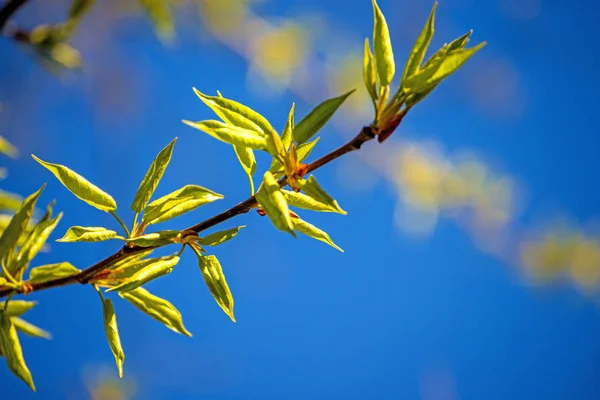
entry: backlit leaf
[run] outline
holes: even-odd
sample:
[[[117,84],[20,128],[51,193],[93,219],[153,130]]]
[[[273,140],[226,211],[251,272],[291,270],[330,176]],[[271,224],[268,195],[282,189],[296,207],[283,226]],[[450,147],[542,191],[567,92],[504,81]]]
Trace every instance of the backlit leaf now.
[[[158,321],[162,323],[168,328],[178,333],[191,337],[191,333],[185,328],[182,319],[181,313],[177,310],[173,304],[166,300],[152,294],[142,287],[136,288],[138,289],[123,293],[119,293],[120,296],[128,301],[138,309]]]
[[[326,100],[318,105],[297,124],[293,131],[294,140],[298,145],[306,142],[312,138],[326,123],[334,114],[346,99],[349,96],[355,91],[351,90],[343,95]]]
[[[107,292],[114,291],[125,292],[133,290],[145,284],[150,281],[167,274],[171,272],[176,264],[179,262],[179,258],[176,254],[172,256],[154,259],[141,269],[132,275],[120,284],[106,290]]]
[[[122,347],[118,330],[117,322],[112,301],[109,299],[103,299],[103,316],[105,332],[108,342],[115,359],[118,369],[119,377],[123,378],[123,365],[125,356]]]
[[[298,158],[298,162],[301,162],[307,158],[310,154],[319,140],[321,140],[319,136],[312,141],[304,143],[300,145],[296,148],[296,153]],[[283,167],[280,161],[274,158],[269,171],[275,175],[283,173]]]
[[[179,235],[180,231],[176,230],[166,230],[145,234],[135,238],[127,239],[127,242],[135,244],[137,246],[144,247],[161,246],[176,242],[174,241]]]
[[[60,262],[62,263],[50,264],[36,267],[31,269],[29,273],[29,279],[28,283],[40,283],[60,278],[63,278],[76,275],[82,271],[68,262]]]
[[[177,190],[154,201],[147,205],[144,211],[143,223],[147,225],[162,222],[178,216],[195,209],[203,205],[223,198],[223,196],[205,188],[194,185],[187,185],[182,188]]]
[[[60,182],[78,198],[92,206],[103,211],[108,212],[116,210],[117,206],[113,198],[99,188],[88,181],[80,175],[66,167],[62,165],[46,162],[33,155],[32,156],[35,160],[55,175]]]
[[[254,194],[254,185],[252,176],[253,176],[256,170],[256,161],[254,153],[252,149],[248,147],[240,146],[233,146],[236,155],[241,165],[245,172],[248,177],[251,189],[251,193]]]
[[[202,238],[198,241],[201,245],[206,246],[215,246],[223,243],[235,237],[242,228],[245,228],[245,226],[238,226],[238,227],[217,232],[208,235]]]
[[[298,217],[294,217],[292,220],[294,225],[294,229],[299,232],[310,237],[328,244],[343,253],[343,250],[336,245],[331,239],[328,234],[315,226],[303,220]]]
[[[422,63],[434,33],[434,26],[435,14],[437,6],[437,2],[434,4],[425,26],[416,41],[412,49],[405,67],[404,73],[402,79],[404,81],[408,77],[418,72]]]
[[[464,48],[468,43],[471,35],[473,32],[473,30],[471,30],[458,38],[449,43],[447,47],[447,51],[450,52],[460,49]]]
[[[34,337],[38,337],[46,339],[51,339],[52,337],[50,333],[20,318],[16,317],[12,317],[11,320],[15,328],[19,331],[27,335]]]
[[[183,120],[184,123],[190,126],[202,131],[223,142],[237,146],[249,147],[253,149],[262,150],[267,150],[267,141],[266,137],[254,131],[241,128],[218,121],[214,120],[195,122]]]
[[[372,2],[374,13],[374,30],[373,37],[375,62],[380,84],[382,86],[386,86],[390,84],[393,79],[395,72],[395,64],[391,41],[386,20],[375,0],[372,0]]]
[[[299,185],[302,191],[314,199],[318,202],[325,205],[329,207],[331,211],[340,213],[344,215],[347,214],[339,205],[336,200],[331,197],[319,184],[313,174],[308,179],[299,181]]]
[[[192,247],[198,259],[199,266],[206,284],[217,303],[230,318],[235,323],[234,310],[234,301],[231,293],[223,273],[222,268],[217,258],[213,255],[203,256],[193,245]]]
[[[102,227],[90,227],[74,226],[69,228],[63,237],[57,240],[57,242],[97,242],[112,239],[119,239],[123,240],[125,238],[118,236],[116,232]]]
[[[289,208],[284,196],[280,189],[279,184],[270,172],[267,171],[264,175],[264,179],[263,184],[257,193],[256,198],[258,202],[276,228],[294,235],[292,222],[289,213]]]
[[[37,301],[14,300],[10,300],[7,307],[4,312],[7,316],[12,317],[20,316],[24,314],[31,309],[36,305],[37,305]]]
[[[31,374],[25,362],[16,329],[9,316],[5,313],[0,312],[0,347],[5,357],[8,368],[19,378],[25,382],[30,387],[32,391],[36,391]]]
[[[376,102],[378,98],[377,87],[377,80],[376,73],[375,60],[373,55],[371,49],[368,38],[366,38],[364,45],[363,68],[363,77],[366,89],[370,96],[373,101]]]
[[[147,204],[157,187],[170,161],[172,155],[173,147],[178,138],[175,138],[164,148],[160,151],[153,161],[142,181],[138,189],[135,197],[131,206],[131,209],[135,212],[141,212]]]
[[[337,208],[330,203],[324,203],[318,200],[303,193],[285,190],[282,191],[289,205],[290,206],[313,211],[326,212],[332,212],[339,213],[343,215],[348,214],[338,206]]]
[[[285,126],[282,132],[281,138],[283,145],[287,151],[292,143],[293,139],[293,133],[295,126],[294,121],[295,103],[292,103]]]

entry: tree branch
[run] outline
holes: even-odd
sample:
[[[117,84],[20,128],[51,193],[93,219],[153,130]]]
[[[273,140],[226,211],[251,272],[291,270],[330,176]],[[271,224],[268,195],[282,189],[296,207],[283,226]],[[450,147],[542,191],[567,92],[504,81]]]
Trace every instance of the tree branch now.
[[[77,283],[86,284],[91,278],[111,265],[129,256],[148,250],[157,248],[162,246],[146,247],[141,247],[137,246],[131,247],[125,246],[117,252],[82,271],[78,274],[73,276],[60,278],[36,284],[29,284],[18,290],[11,288],[0,289],[0,299],[15,293],[28,293]],[[364,127],[357,136],[344,145],[307,165],[306,170],[307,174],[319,168],[352,151],[359,150],[364,143],[375,138],[375,132],[373,127]],[[253,196],[223,212],[183,230],[199,233],[230,219],[238,215],[246,213],[258,205],[256,198],[257,197]],[[280,187],[287,186],[287,178],[284,177],[279,180]]]
[[[8,0],[5,4],[0,10],[0,33],[2,32],[9,19],[29,0]]]

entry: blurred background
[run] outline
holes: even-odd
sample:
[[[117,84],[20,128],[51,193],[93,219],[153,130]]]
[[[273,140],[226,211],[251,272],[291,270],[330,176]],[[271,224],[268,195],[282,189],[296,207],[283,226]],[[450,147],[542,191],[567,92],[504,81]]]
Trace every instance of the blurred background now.
[[[592,0],[440,0],[432,50],[474,28],[472,43],[487,41],[487,46],[408,115],[395,135],[383,145],[371,144],[315,174],[349,215],[302,213],[310,221],[328,232],[345,254],[308,238],[281,234],[253,212],[221,226],[249,225],[233,240],[215,248],[235,299],[236,324],[219,309],[206,288],[194,257],[187,253],[172,274],[146,286],[178,307],[193,338],[176,335],[114,295],[115,307],[125,353],[125,379],[119,380],[103,331],[101,304],[91,287],[71,286],[30,295],[41,303],[28,314],[31,321],[54,333],[51,342],[24,337],[21,345],[39,391],[35,395],[2,364],[0,375],[1,398],[40,399],[419,399],[428,400],[535,399],[600,399],[600,318],[597,292],[600,286],[600,260],[598,166],[600,143],[595,119],[600,83],[595,38],[599,35],[600,6]],[[225,198],[165,224],[164,228],[182,228],[212,215],[248,197],[247,180],[230,147],[182,124],[180,119],[213,119],[213,114],[193,93],[192,86],[207,94],[220,93],[255,108],[282,130],[291,103],[295,101],[297,121],[320,101],[353,88],[358,89],[322,133],[312,159],[343,143],[371,121],[371,105],[361,80],[363,38],[372,35],[372,10],[369,0],[227,0],[165,1],[167,13],[149,15],[138,0],[99,0],[69,42],[72,47],[42,59],[35,49],[10,37],[16,32],[63,21],[70,3],[65,0],[31,0],[12,18],[0,43],[0,133],[18,148],[18,156],[1,158],[7,173],[1,189],[26,196],[48,181],[41,202],[54,200],[65,215],[51,239],[51,251],[36,257],[38,265],[66,260],[83,269],[118,249],[118,243],[52,243],[72,225],[117,227],[114,220],[73,197],[28,155],[67,165],[115,197],[127,222],[134,216],[128,207],[146,170],[157,152],[178,136],[172,161],[154,197],[163,195],[191,182],[224,194]],[[432,1],[379,0],[390,27],[397,65],[402,66],[431,9]],[[267,158],[259,158],[258,178],[269,165]]]

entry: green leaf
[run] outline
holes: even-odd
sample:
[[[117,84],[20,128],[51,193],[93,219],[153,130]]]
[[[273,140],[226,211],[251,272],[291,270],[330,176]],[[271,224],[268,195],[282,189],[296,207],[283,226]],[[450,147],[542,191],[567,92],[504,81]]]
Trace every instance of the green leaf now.
[[[112,239],[119,239],[124,240],[124,237],[118,236],[116,231],[110,230],[103,227],[90,227],[74,226],[69,228],[63,237],[57,240],[57,242],[97,242]]]
[[[157,187],[170,161],[174,145],[178,138],[175,138],[164,148],[160,151],[153,161],[142,181],[138,189],[132,204],[131,209],[135,212],[141,212],[149,201]]]
[[[288,205],[283,194],[280,189],[279,184],[270,172],[267,171],[264,175],[264,179],[263,184],[256,195],[256,199],[267,215],[275,227],[283,231],[288,232],[295,236],[291,219]]]
[[[2,260],[17,244],[21,236],[26,230],[34,210],[36,202],[45,186],[45,184],[37,191],[26,198],[16,213],[12,218],[9,224],[0,237],[0,260]]]
[[[418,72],[422,63],[434,33],[434,26],[435,14],[437,6],[437,2],[435,2],[425,26],[416,41],[412,49],[405,67],[404,73],[402,79],[402,81]]]
[[[293,134],[295,127],[294,121],[295,103],[292,103],[291,109],[290,109],[286,123],[281,136],[281,140],[286,151],[289,149],[294,137]]]
[[[447,47],[447,51],[450,52],[457,50],[462,49],[468,44],[470,37],[473,32],[473,30],[471,30],[466,33],[465,34],[449,43]]]
[[[245,172],[248,177],[251,189],[251,193],[254,194],[254,185],[252,177],[256,170],[256,161],[254,153],[252,149],[247,147],[241,146],[233,146],[236,155],[241,165]]]
[[[103,314],[104,326],[107,339],[115,359],[118,369],[119,377],[123,378],[123,365],[125,356],[122,347],[120,340],[117,323],[113,305],[111,299],[103,299]]]
[[[237,146],[249,147],[254,149],[267,151],[267,139],[257,132],[241,128],[218,121],[214,120],[195,122],[184,120],[182,122],[190,126],[202,131],[223,142]]]
[[[73,0],[69,8],[68,15],[68,19],[79,19],[85,15],[91,8],[94,4],[96,0]]]
[[[484,42],[472,48],[466,49],[459,49],[452,52],[448,53],[438,61],[421,70],[414,75],[406,79],[403,89],[406,93],[418,94],[424,92],[430,91],[444,79],[457,70],[470,58],[486,44]]]
[[[220,264],[217,258],[213,255],[204,256],[193,246],[191,246],[195,253],[198,259],[199,266],[206,284],[217,303],[233,322],[235,322],[234,311],[234,301],[230,290],[227,283]]]
[[[327,122],[334,114],[346,99],[349,96],[355,91],[351,90],[343,95],[326,100],[318,105],[296,125],[293,131],[294,140],[298,145],[306,142],[312,138]]]
[[[298,181],[299,185],[302,191],[312,198],[317,202],[329,207],[330,210],[344,215],[347,214],[339,205],[336,200],[331,197],[319,184],[313,174],[308,179]]]
[[[123,298],[128,301],[139,310],[158,321],[162,323],[168,328],[175,332],[191,337],[192,335],[184,326],[181,313],[176,308],[173,304],[166,300],[152,294],[145,289],[141,287],[131,291],[118,294]]]
[[[334,243],[326,232],[323,231],[311,224],[303,220],[298,217],[294,217],[292,220],[294,225],[294,229],[299,232],[310,237],[328,244],[343,253],[343,250]]]
[[[36,305],[37,305],[37,301],[14,300],[10,300],[7,307],[4,312],[7,316],[12,317],[20,316],[24,314],[31,309]]]
[[[42,283],[47,281],[76,275],[82,271],[68,262],[62,262],[60,263],[50,264],[36,267],[31,269],[29,273],[29,279],[28,283]]]
[[[215,246],[223,243],[235,237],[242,228],[245,228],[245,226],[237,226],[239,227],[229,229],[222,231],[216,232],[208,235],[198,241],[200,245],[207,246]]]
[[[203,205],[224,198],[219,194],[202,187],[194,185],[187,185],[182,188],[160,198],[150,203],[144,210],[143,223],[147,225],[159,223],[173,218],[195,209]]]
[[[112,197],[88,181],[80,175],[66,167],[62,165],[46,162],[33,155],[32,156],[35,160],[55,175],[58,180],[70,191],[81,200],[96,208],[106,212],[115,211],[117,207],[116,203]]]
[[[50,333],[20,318],[16,317],[12,317],[11,320],[15,328],[19,331],[27,335],[34,337],[38,337],[50,340],[52,337]]]
[[[374,13],[374,28],[373,37],[375,62],[377,70],[379,81],[382,87],[389,85],[393,79],[395,72],[395,64],[391,41],[386,20],[375,0],[372,0],[372,2]]]
[[[48,210],[46,216],[39,222],[33,228],[22,245],[16,258],[16,265],[8,266],[11,273],[14,271],[19,271],[25,266],[31,262],[45,244],[49,236],[54,230],[64,214],[60,213],[53,219],[51,217],[51,212],[52,204],[48,206]]]
[[[5,210],[15,211],[19,208],[23,200],[20,196],[0,190],[0,210],[4,211]]]
[[[363,69],[363,75],[365,86],[373,102],[376,102],[378,98],[377,87],[377,79],[376,75],[375,60],[367,37],[364,44]]]
[[[168,1],[144,0],[139,1],[152,21],[156,31],[159,36],[166,39],[171,39],[174,35],[174,20]]]
[[[348,214],[338,206],[336,207],[331,205],[327,203],[323,203],[320,201],[303,193],[285,190],[282,190],[285,198],[289,205],[290,206],[313,211],[326,212],[333,212],[345,215]]]
[[[135,238],[127,239],[127,243],[132,243],[140,247],[144,247],[161,246],[173,243],[175,243],[175,239],[179,236],[180,231],[176,230],[165,230],[161,231],[150,233],[139,236]]]
[[[13,145],[6,139],[4,137],[0,136],[0,153],[8,156],[12,158],[16,158],[19,154],[17,148]]]
[[[25,382],[30,387],[32,391],[36,390],[29,370],[24,359],[21,347],[16,329],[7,313],[0,313],[0,347],[5,357],[8,368],[19,378]]]
[[[304,143],[297,147],[296,152],[298,158],[298,162],[304,161],[310,154],[319,140],[320,140],[320,137],[316,137],[313,141]],[[274,158],[269,171],[274,175],[282,174],[284,168],[279,160]]]
[[[120,284],[106,290],[106,292],[116,291],[125,292],[133,290],[145,284],[150,281],[158,278],[171,272],[176,264],[179,262],[179,256],[175,255],[151,260],[150,262],[141,269],[136,272]]]
[[[139,253],[127,256],[111,265],[108,267],[113,271],[120,270],[124,270],[137,263],[141,260],[150,255],[153,251],[153,249],[149,249],[151,250],[146,250]]]

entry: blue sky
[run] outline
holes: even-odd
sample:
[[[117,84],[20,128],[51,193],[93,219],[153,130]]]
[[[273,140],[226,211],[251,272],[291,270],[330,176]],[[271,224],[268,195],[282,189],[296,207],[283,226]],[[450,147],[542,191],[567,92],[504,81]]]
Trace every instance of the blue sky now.
[[[113,296],[125,354],[125,376],[136,380],[138,399],[343,399],[352,398],[441,400],[566,399],[600,399],[600,318],[596,302],[568,286],[533,288],[506,262],[477,248],[469,235],[450,219],[442,219],[432,235],[419,241],[398,231],[392,219],[397,199],[386,183],[378,180],[369,190],[353,191],[340,181],[338,170],[328,166],[315,175],[349,213],[345,216],[303,212],[305,218],[328,232],[345,254],[302,236],[296,240],[279,232],[253,212],[224,224],[224,228],[248,224],[236,239],[216,248],[235,299],[236,323],[232,323],[209,296],[192,253],[186,254],[172,274],[146,286],[154,293],[170,300],[179,308],[193,339],[177,335]],[[45,71],[9,40],[1,40],[0,100],[4,105],[1,133],[20,147],[22,158],[5,162],[10,174],[2,188],[27,195],[48,181],[42,201],[58,200],[56,208],[66,213],[52,239],[59,238],[70,225],[118,227],[111,217],[74,198],[48,173],[27,156],[33,153],[45,160],[66,164],[114,196],[126,221],[132,218],[129,206],[138,184],[156,153],[177,136],[173,159],[155,195],[162,195],[191,182],[224,194],[225,198],[165,224],[164,228],[186,227],[247,197],[247,181],[230,147],[179,123],[181,119],[212,119],[210,111],[192,94],[192,85],[209,94],[217,90],[260,111],[281,130],[292,100],[297,102],[297,120],[312,107],[290,91],[266,98],[248,89],[246,60],[183,22],[177,46],[164,48],[144,20],[132,19],[118,25],[106,41],[82,31],[82,51],[87,61],[85,72],[58,78]],[[596,112],[600,82],[595,44],[600,9],[593,1],[497,1],[449,0],[439,2],[436,46],[474,28],[474,42],[487,40],[487,48],[414,110],[396,136],[434,139],[450,150],[472,149],[525,185],[527,205],[514,224],[533,227],[548,215],[562,213],[583,226],[598,216],[597,162],[599,145]],[[25,399],[84,399],[86,371],[114,365],[102,328],[101,306],[92,288],[75,286],[33,294],[39,305],[28,314],[31,321],[54,333],[52,342],[23,338],[24,353],[39,391],[35,396],[3,367],[0,371],[3,393]],[[259,3],[255,12],[269,17],[319,13],[359,48],[373,26],[369,1],[268,1]],[[399,65],[403,61],[431,6],[430,2],[380,1],[388,19]],[[52,252],[38,256],[39,265],[67,260],[82,269],[118,249],[116,241],[97,244],[52,244]],[[334,127],[324,127],[315,155],[323,155],[343,140]],[[30,26],[40,20],[34,12],[25,10],[19,20]]]

